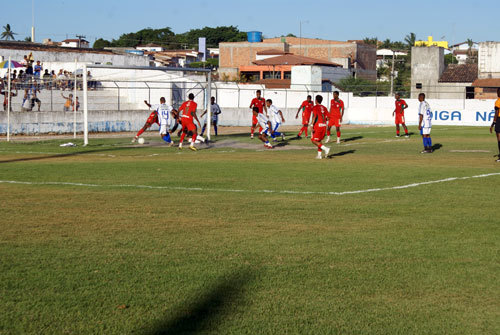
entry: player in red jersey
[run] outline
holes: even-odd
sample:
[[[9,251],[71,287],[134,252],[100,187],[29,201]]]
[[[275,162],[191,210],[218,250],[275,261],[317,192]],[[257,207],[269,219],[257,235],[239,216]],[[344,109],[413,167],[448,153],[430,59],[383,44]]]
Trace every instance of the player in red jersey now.
[[[396,101],[395,102],[395,109],[392,114],[395,118],[396,132],[396,137],[400,137],[400,123],[403,127],[405,132],[405,137],[409,137],[408,130],[405,123],[404,113],[404,109],[408,108],[408,106],[405,100],[401,99],[400,94],[396,92],[395,97]]]
[[[301,110],[302,112],[302,127],[299,132],[297,136],[297,138],[301,138],[301,135],[304,131],[306,139],[308,136],[308,128],[311,116],[312,109],[314,105],[311,95],[307,95],[307,100],[303,101],[303,102],[299,108],[296,115],[296,120],[298,117]]]
[[[323,98],[320,94],[315,97],[315,105],[312,109],[312,116],[313,132],[311,142],[316,145],[318,149],[318,153],[316,159],[322,159],[322,151],[326,152],[325,153],[325,158],[327,158],[331,148],[324,146],[321,142],[325,135],[327,125],[328,117],[328,111],[326,107],[322,105]]]
[[[182,145],[185,135],[193,136],[189,148],[194,151],[198,150],[194,146],[197,136],[197,129],[193,121],[195,119],[201,129],[200,122],[196,114],[197,104],[194,100],[194,95],[195,94],[191,93],[187,96],[189,100],[183,103],[179,109],[179,114],[181,118],[182,128],[182,132],[180,140],[179,149],[182,149]]]
[[[160,125],[158,117],[157,108],[154,108],[143,127],[139,130],[135,137],[132,139],[132,143],[135,143],[142,133],[149,128],[155,123],[159,125]],[[144,103],[150,108],[153,106],[145,100],[144,99]],[[164,104],[166,100],[162,97],[160,100],[160,104]]]
[[[340,139],[341,133],[340,129],[343,118],[344,112],[344,105],[343,101],[339,99],[339,92],[334,90],[333,97],[335,97],[331,100],[330,109],[330,113],[327,131],[327,139],[324,143],[329,143],[331,132],[331,127],[334,126],[336,127],[337,139],[337,143],[340,143]]]
[[[253,110],[253,106],[259,108],[259,113],[263,113],[265,110],[267,116],[267,109],[265,104],[265,100],[261,95],[261,91],[257,89],[256,94],[256,98],[253,98],[250,105],[249,109]],[[254,115],[252,110],[252,118],[251,135],[251,139],[255,138],[254,137],[254,133],[255,129],[258,124],[258,120],[256,116]],[[258,130],[261,131],[262,129]]]

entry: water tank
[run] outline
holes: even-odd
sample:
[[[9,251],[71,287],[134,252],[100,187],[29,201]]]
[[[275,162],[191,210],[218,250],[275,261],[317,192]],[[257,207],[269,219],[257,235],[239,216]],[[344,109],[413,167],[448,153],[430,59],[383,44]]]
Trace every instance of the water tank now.
[[[126,53],[133,54],[141,56],[144,56],[144,51],[142,50],[130,49],[132,50],[125,50]]]
[[[254,43],[257,42],[262,42],[262,32],[256,31],[249,31],[251,32],[247,32],[247,36],[248,42]]]

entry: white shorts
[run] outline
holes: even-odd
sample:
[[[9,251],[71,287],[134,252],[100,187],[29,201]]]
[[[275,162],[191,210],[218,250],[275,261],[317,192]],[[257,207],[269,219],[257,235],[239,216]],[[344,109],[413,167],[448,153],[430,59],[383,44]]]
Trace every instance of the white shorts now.
[[[159,130],[159,134],[162,135],[166,135],[169,131],[169,129],[168,124],[164,123],[166,124],[161,124]]]
[[[431,127],[425,127],[421,129],[421,134],[424,135],[430,135],[431,131]]]

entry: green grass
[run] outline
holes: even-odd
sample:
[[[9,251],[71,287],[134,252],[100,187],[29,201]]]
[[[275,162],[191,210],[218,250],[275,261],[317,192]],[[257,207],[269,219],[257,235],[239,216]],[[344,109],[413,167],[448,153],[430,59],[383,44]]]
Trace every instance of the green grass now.
[[[95,187],[55,184],[0,184],[0,334],[160,334],[496,334],[500,333],[499,274],[499,228],[497,191],[500,176],[466,179],[402,189],[347,195],[264,193],[259,191],[340,192],[390,187],[448,178],[500,172],[500,164],[493,162],[497,144],[486,128],[433,127],[433,141],[443,146],[431,155],[422,155],[420,136],[395,140],[393,127],[346,129],[342,137],[353,139],[341,145],[331,144],[334,153],[346,153],[327,160],[314,161],[315,150],[308,140],[292,140],[288,144],[309,146],[310,150],[263,151],[257,142],[254,150],[215,148],[193,152],[161,147],[128,147],[128,139],[91,139],[90,147],[59,148],[60,140],[25,143],[0,143],[0,181],[79,183],[100,185]],[[248,143],[254,143],[244,135],[220,137]],[[154,189],[119,186],[124,184],[166,187]],[[455,150],[486,150],[490,152],[451,152]],[[194,191],[179,189],[192,187],[203,189]]]

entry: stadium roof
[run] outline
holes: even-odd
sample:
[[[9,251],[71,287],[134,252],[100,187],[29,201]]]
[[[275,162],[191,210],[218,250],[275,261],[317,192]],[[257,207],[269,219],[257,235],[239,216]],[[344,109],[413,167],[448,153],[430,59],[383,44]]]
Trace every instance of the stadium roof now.
[[[478,77],[478,68],[477,64],[450,64],[444,71],[440,77],[439,82],[443,83],[450,82],[448,83],[455,82],[471,82],[475,81]]]
[[[253,64],[258,65],[269,65],[273,66],[280,65],[320,65],[336,67],[342,67],[342,65],[324,60],[307,57],[290,54],[286,54],[280,56],[268,58],[266,59],[254,61]]]

